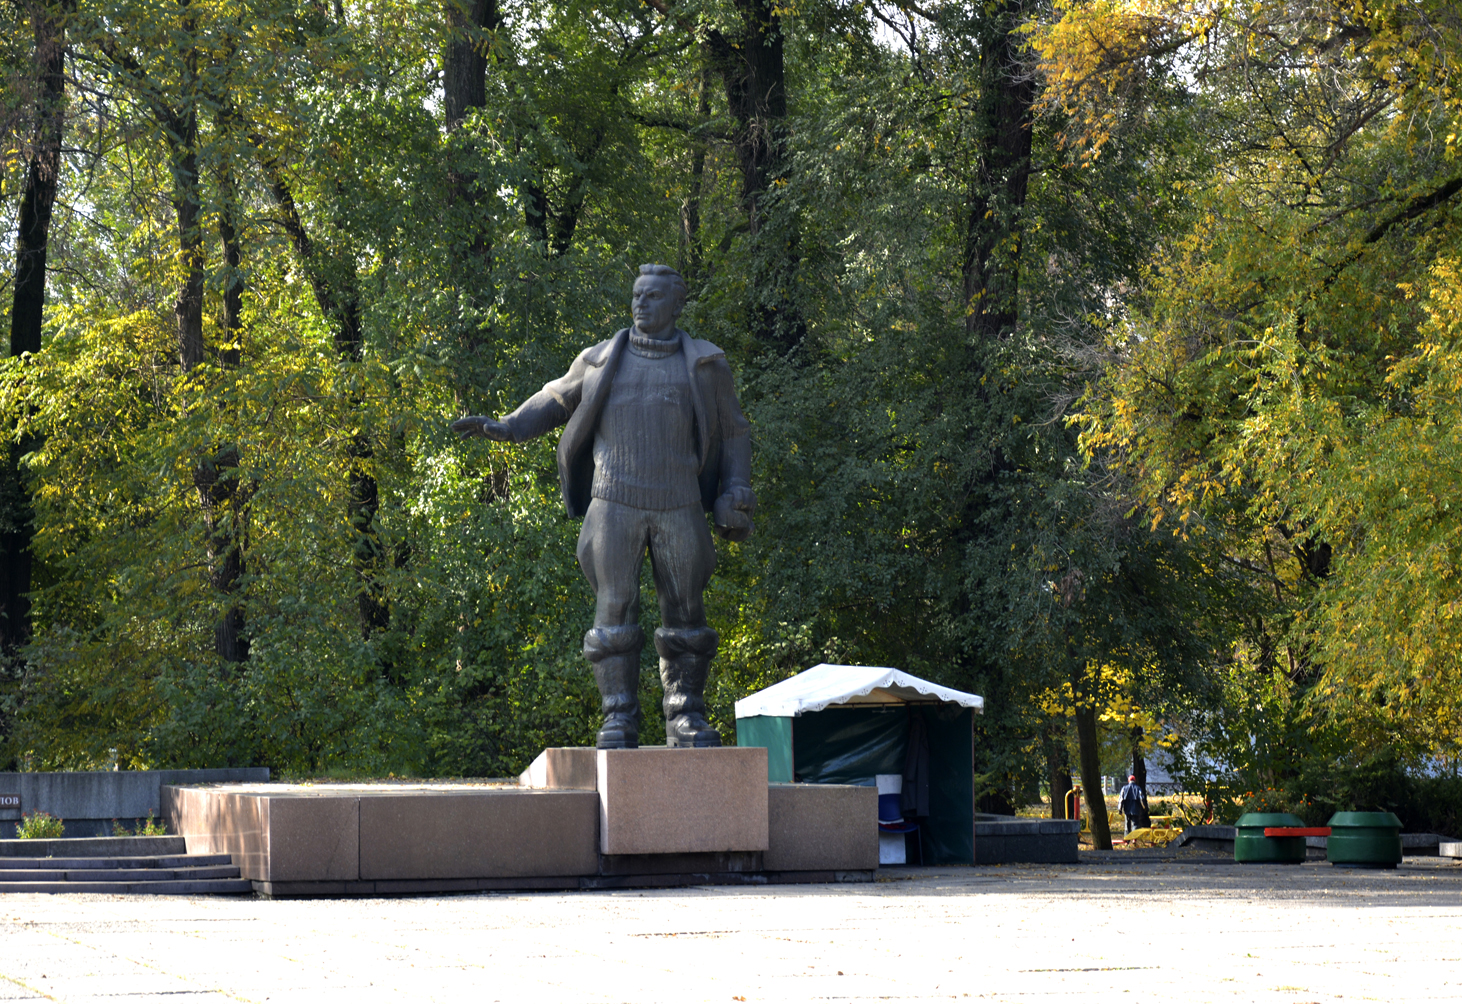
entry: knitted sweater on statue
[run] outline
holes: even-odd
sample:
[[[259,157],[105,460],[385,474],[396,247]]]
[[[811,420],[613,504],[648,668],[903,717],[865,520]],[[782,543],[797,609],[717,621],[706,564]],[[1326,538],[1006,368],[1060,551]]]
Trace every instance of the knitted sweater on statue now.
[[[596,427],[593,449],[595,469],[592,486],[593,497],[643,509],[668,510],[701,502],[697,479],[699,467],[695,437],[695,415],[689,376],[678,338],[665,341],[647,338],[632,331]]]

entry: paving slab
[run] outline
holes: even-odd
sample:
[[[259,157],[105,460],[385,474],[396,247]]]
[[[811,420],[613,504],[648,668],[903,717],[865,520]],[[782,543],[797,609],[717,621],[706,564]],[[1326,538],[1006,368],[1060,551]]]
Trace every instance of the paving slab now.
[[[814,886],[714,887],[315,900],[8,895],[0,900],[0,1001],[135,1002],[277,1002],[522,1001],[605,1002],[951,1000],[1050,1002],[1156,999],[1207,1002],[1455,1001],[1462,998],[1462,865],[1445,858],[1409,858],[1393,872],[1341,871],[1324,864],[1238,866],[1198,856],[1089,855],[1080,864],[881,869],[874,883]]]

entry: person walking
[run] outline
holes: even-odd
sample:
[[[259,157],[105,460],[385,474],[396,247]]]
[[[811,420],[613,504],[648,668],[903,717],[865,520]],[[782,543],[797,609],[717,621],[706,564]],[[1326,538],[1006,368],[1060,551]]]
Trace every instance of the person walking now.
[[[1125,833],[1129,834],[1138,827],[1138,819],[1143,813],[1144,808],[1142,791],[1136,782],[1136,775],[1129,775],[1128,782],[1120,791],[1118,808],[1120,813],[1124,816],[1126,825]]]

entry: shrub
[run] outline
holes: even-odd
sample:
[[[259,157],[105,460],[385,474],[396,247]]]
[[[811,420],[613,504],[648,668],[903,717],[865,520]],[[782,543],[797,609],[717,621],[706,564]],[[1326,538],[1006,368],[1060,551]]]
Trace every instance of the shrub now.
[[[1391,811],[1399,817],[1404,832],[1431,832],[1451,836],[1462,835],[1462,776],[1431,776],[1415,773],[1388,751],[1375,754],[1333,759],[1317,758],[1303,762],[1275,787],[1244,793],[1237,799],[1237,812],[1291,812],[1301,817],[1308,826],[1322,826],[1337,811]]]
[[[113,835],[118,837],[131,836],[157,836],[166,835],[166,825],[160,821],[154,821],[154,810],[150,810],[145,821],[138,821],[135,831],[129,829],[113,818]]]
[[[62,837],[64,833],[64,820],[53,816],[45,812],[36,812],[22,815],[22,821],[16,826],[16,835],[18,839],[53,839]]]

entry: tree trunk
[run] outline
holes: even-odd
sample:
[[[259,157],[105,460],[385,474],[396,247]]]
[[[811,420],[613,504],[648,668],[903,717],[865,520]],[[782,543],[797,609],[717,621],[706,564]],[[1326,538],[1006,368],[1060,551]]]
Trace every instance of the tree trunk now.
[[[1045,751],[1048,786],[1051,798],[1050,818],[1060,820],[1067,819],[1066,804],[1067,796],[1073,786],[1064,731],[1053,719],[1047,726],[1043,744]]]
[[[199,495],[207,533],[206,544],[210,581],[213,588],[228,599],[227,606],[214,628],[215,653],[227,663],[242,663],[248,660],[249,644],[244,634],[245,624],[243,609],[234,598],[245,570],[244,553],[247,541],[248,502],[251,492],[248,487],[241,485],[237,470],[241,459],[236,447],[230,446],[218,450],[194,471],[194,483]]]
[[[1141,750],[1141,746],[1144,736],[1144,729],[1139,725],[1134,725],[1132,729],[1132,774],[1142,794],[1142,805],[1137,817],[1137,824],[1141,827],[1147,827],[1151,825],[1147,791],[1147,770]]]
[[[714,32],[709,40],[723,80],[728,108],[736,123],[733,142],[742,174],[742,201],[753,234],[759,231],[763,221],[762,204],[770,182],[780,173],[787,107],[783,37],[778,14],[769,0],[734,0],[742,31],[733,42]]]
[[[536,182],[528,181],[523,186],[525,224],[533,236],[534,243],[543,247],[545,255],[550,253],[549,217],[546,192]]]
[[[174,205],[176,213],[180,261],[183,271],[177,301],[174,308],[178,329],[180,364],[185,371],[203,362],[204,346],[202,325],[204,284],[205,280],[203,242],[201,230],[196,145],[196,116],[190,112],[186,117],[191,120],[191,130],[183,139],[183,146],[174,165],[175,184]]]
[[[261,135],[250,137],[285,229],[298,256],[323,315],[336,324],[332,342],[342,363],[362,361],[364,352],[360,300],[352,264],[347,261],[341,268],[343,278],[337,287],[329,282],[314,245],[299,216],[289,183],[279,162],[268,151],[267,144]],[[385,559],[385,550],[380,542],[375,521],[379,506],[379,491],[372,467],[374,452],[369,436],[363,433],[352,436],[345,449],[349,463],[347,517],[353,532],[353,562],[357,577],[357,599],[361,633],[366,638],[389,623],[389,610],[377,574]]]
[[[354,534],[354,561],[358,582],[358,609],[362,637],[368,639],[376,631],[389,625],[389,608],[377,574],[386,564],[386,551],[381,543],[376,522],[379,509],[379,487],[374,475],[374,448],[368,434],[361,432],[351,437],[346,447],[349,461],[347,515]],[[342,363],[351,364],[363,361],[364,353],[362,318],[358,293],[352,273],[347,279],[338,302],[335,348]],[[358,398],[351,403],[359,406]]]
[[[1032,139],[1031,120],[1036,91],[1035,79],[1020,66],[1020,40],[1011,34],[1025,21],[1028,0],[999,0],[987,7],[979,28],[979,66],[980,92],[974,107],[973,140],[975,152],[965,226],[963,273],[967,331],[983,339],[1006,337],[1018,322],[1019,263],[1022,213],[1027,194],[1031,165]]]
[[[501,27],[502,19],[497,0],[443,0],[449,35],[445,48],[443,82],[446,129],[453,132],[470,110],[484,107],[486,103],[485,79],[490,41],[484,34],[495,32]]]
[[[349,460],[347,516],[354,533],[354,563],[358,580],[358,608],[362,637],[368,639],[376,631],[388,627],[390,610],[377,574],[386,565],[386,551],[380,540],[376,520],[379,510],[379,486],[374,474],[374,447],[368,435],[362,432],[351,437],[346,448]],[[364,357],[363,329],[359,297],[352,274],[346,281],[338,313],[335,346],[341,362],[348,364],[361,362]],[[351,404],[359,406],[357,398]]]
[[[733,144],[742,174],[741,203],[746,214],[751,246],[751,333],[763,344],[786,355],[799,347],[807,330],[795,301],[798,235],[795,220],[786,214],[771,214],[768,203],[769,188],[784,176],[787,105],[783,32],[776,6],[769,0],[734,0],[741,30],[733,40],[714,30],[705,37],[712,63],[722,78],[729,112],[734,120]]]
[[[60,12],[44,8],[35,10],[35,55],[40,94],[37,108],[34,146],[27,167],[19,214],[10,340],[10,355],[40,351],[50,223],[58,187],[61,149],[65,122],[64,93],[64,62],[66,43]]]
[[[215,653],[227,663],[247,662],[249,650],[243,610],[236,597],[245,568],[245,552],[252,486],[241,485],[237,470],[242,461],[236,444],[222,447],[196,469],[194,478],[205,520],[211,586],[226,599],[226,608],[215,626]],[[237,193],[232,174],[226,170],[221,175],[218,229],[225,259],[223,341],[218,355],[221,366],[232,368],[241,364],[242,304],[241,252],[236,231]]]
[[[678,269],[691,288],[697,287],[702,280],[703,258],[703,242],[701,228],[701,211],[704,185],[705,167],[709,151],[708,144],[698,138],[692,138],[691,180],[681,214],[682,233],[681,238],[682,251]],[[709,101],[706,89],[706,75],[703,70],[698,76],[698,99],[697,110],[701,121],[708,121],[710,113]]]
[[[64,90],[66,41],[61,11],[42,8],[34,10],[35,64],[39,88],[32,153],[27,166],[19,212],[10,335],[10,356],[40,352],[46,283],[49,231],[59,182],[60,156],[65,124]],[[35,444],[9,444],[0,463],[0,591],[0,655],[13,656],[31,637],[30,613],[32,514],[31,499],[20,468],[20,457]]]
[[[1088,805],[1089,827],[1097,850],[1112,850],[1112,845],[1105,800],[1102,791],[1098,739],[1097,711],[1094,701],[1079,686],[1073,688],[1075,699],[1074,716],[1079,745],[1080,770],[1083,788]]]
[[[453,392],[462,413],[473,413],[486,409],[487,402],[480,399],[479,388],[486,386],[483,355],[491,334],[482,330],[483,307],[495,299],[492,270],[493,243],[487,215],[482,209],[476,173],[448,164],[449,199],[454,215],[463,220],[460,243],[454,242],[449,256],[457,300],[456,339],[462,350]],[[448,26],[443,78],[446,132],[455,133],[468,113],[486,106],[486,76],[490,47],[503,22],[497,0],[444,0]],[[448,144],[447,156],[452,159],[463,155],[459,145]]]
[[[219,212],[218,228],[225,264],[223,299],[224,314],[223,323],[225,343],[219,349],[219,361],[222,366],[230,368],[238,366],[242,360],[240,340],[242,336],[242,305],[243,283],[241,269],[241,249],[238,242],[236,220],[238,207],[236,185],[230,172],[224,171],[220,185],[222,201]]]
[[[183,272],[175,312],[178,327],[180,362],[184,372],[204,361],[204,346],[202,325],[205,273],[204,242],[201,227],[201,199],[197,149],[199,134],[197,108],[194,99],[198,78],[198,51],[190,46],[183,61],[183,77],[179,91],[187,103],[180,112],[171,112],[163,124],[168,135],[179,250],[179,264]],[[180,0],[185,12],[182,23],[182,31],[191,38],[196,28],[196,18],[187,0]]]

